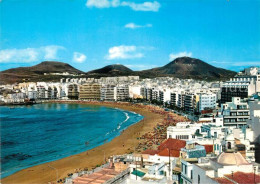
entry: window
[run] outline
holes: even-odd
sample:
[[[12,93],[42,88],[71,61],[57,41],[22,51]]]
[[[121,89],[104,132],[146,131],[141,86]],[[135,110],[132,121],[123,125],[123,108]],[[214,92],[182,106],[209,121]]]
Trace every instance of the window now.
[[[231,142],[228,142],[228,146],[227,144],[228,149],[231,149]]]
[[[189,174],[191,174],[190,178],[193,179],[193,171],[191,169],[191,173]]]
[[[185,174],[187,174],[187,166],[185,164]]]
[[[198,175],[198,184],[200,184],[200,175]]]
[[[217,132],[214,132],[214,138],[217,138]]]

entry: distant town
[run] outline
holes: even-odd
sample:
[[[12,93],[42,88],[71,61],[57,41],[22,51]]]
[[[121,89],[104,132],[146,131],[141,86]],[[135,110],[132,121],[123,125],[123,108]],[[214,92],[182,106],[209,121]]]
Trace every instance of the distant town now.
[[[42,103],[52,101],[65,101],[125,103],[152,107],[154,113],[171,113],[183,116],[186,120],[177,122],[166,127],[165,132],[159,133],[165,135],[165,139],[160,142],[154,142],[149,147],[140,146],[138,152],[121,155],[115,155],[109,158],[104,165],[98,166],[90,171],[83,170],[72,173],[58,182],[79,184],[84,183],[179,183],[187,184],[196,183],[260,183],[259,167],[260,159],[259,147],[260,141],[260,67],[250,67],[238,73],[228,81],[207,82],[202,80],[184,79],[169,77],[162,77],[142,79],[137,76],[103,77],[99,78],[63,78],[58,82],[25,82],[0,86],[0,99],[1,105],[8,105],[12,108],[18,105]],[[159,125],[154,131],[164,131]],[[170,121],[171,116],[167,115],[166,121]],[[155,134],[151,138],[156,140]]]

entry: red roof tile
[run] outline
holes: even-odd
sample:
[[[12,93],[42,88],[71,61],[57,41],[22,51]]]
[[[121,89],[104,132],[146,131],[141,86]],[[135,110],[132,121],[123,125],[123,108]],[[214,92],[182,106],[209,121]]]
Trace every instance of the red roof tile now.
[[[161,144],[158,148],[158,150],[165,150],[163,149],[168,148],[172,150],[176,150],[179,151],[186,146],[186,141],[182,140],[169,138],[170,139],[168,139]]]
[[[240,184],[249,184],[260,183],[260,175],[259,175],[252,173],[236,172],[232,174],[234,175],[232,176],[231,174],[227,175],[225,175],[225,176],[234,181]]]
[[[213,145],[202,145],[205,147],[206,153],[212,153],[213,151]]]
[[[154,155],[158,153],[158,151],[156,150],[148,150],[150,149],[146,150],[143,152],[141,153],[145,154]]]
[[[160,156],[169,156],[169,150],[170,149],[166,148],[165,149],[160,151],[158,154]],[[179,157],[180,155],[180,151],[174,150],[170,150],[170,157]]]
[[[229,180],[225,178],[214,178],[214,180],[221,184],[235,184]]]

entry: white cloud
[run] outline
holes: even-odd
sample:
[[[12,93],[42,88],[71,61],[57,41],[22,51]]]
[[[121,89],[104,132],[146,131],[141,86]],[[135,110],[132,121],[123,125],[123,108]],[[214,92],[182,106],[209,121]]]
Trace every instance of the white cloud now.
[[[181,52],[177,53],[173,54],[175,53],[171,53],[169,56],[169,61],[173,61],[175,59],[179,57],[185,57],[183,56],[191,57],[192,55],[192,53],[190,52],[188,52],[184,51],[186,52]]]
[[[61,50],[65,49],[64,47],[55,45],[49,45],[51,46],[47,46],[40,48],[44,50],[45,50],[45,54],[44,59],[51,60],[51,59],[55,59],[57,58],[57,54],[58,50],[62,49]]]
[[[74,52],[73,55],[73,61],[78,63],[82,63],[87,59],[86,55],[83,54],[78,52]]]
[[[90,8],[94,7],[99,8],[108,8],[113,7],[126,6],[131,8],[132,10],[137,11],[152,11],[156,12],[158,11],[160,7],[160,3],[156,1],[152,2],[137,3],[126,1],[120,2],[120,0],[87,0],[86,5],[86,6]]]
[[[119,46],[115,46],[110,48],[108,52],[109,52],[107,56],[105,57],[107,60],[122,59],[126,59],[141,58],[143,57],[143,53],[141,53],[137,51],[137,47],[135,46],[130,46],[123,45]]]
[[[86,4],[87,7],[91,7],[102,8],[109,8],[111,6],[111,2],[108,0],[88,0]]]
[[[140,3],[140,4],[132,2],[125,1],[121,3],[121,6],[128,6],[135,11],[152,11],[156,12],[158,11],[160,7],[160,3],[159,3],[156,1],[152,2],[148,2]]]
[[[8,49],[0,50],[0,63],[26,63],[33,62],[45,59],[57,59],[57,54],[58,50],[62,49],[66,49],[64,47],[55,45],[48,45],[50,46],[46,46],[38,48],[34,48],[16,49]]]
[[[134,23],[129,23],[124,26],[125,28],[134,29],[139,28],[152,27],[152,24],[140,25],[138,25]]]

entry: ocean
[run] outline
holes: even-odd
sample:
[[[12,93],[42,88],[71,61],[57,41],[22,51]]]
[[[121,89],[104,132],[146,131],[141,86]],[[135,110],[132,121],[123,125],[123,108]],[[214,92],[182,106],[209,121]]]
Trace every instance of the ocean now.
[[[129,126],[143,119],[143,116],[135,113],[119,109],[100,106],[77,104],[68,104],[48,103],[46,104],[38,104],[31,106],[13,106],[15,107],[0,106],[0,113],[1,153],[1,178],[3,178],[25,168],[66,157],[75,154],[91,149],[110,141],[114,138],[119,135],[121,131],[125,129]]]

